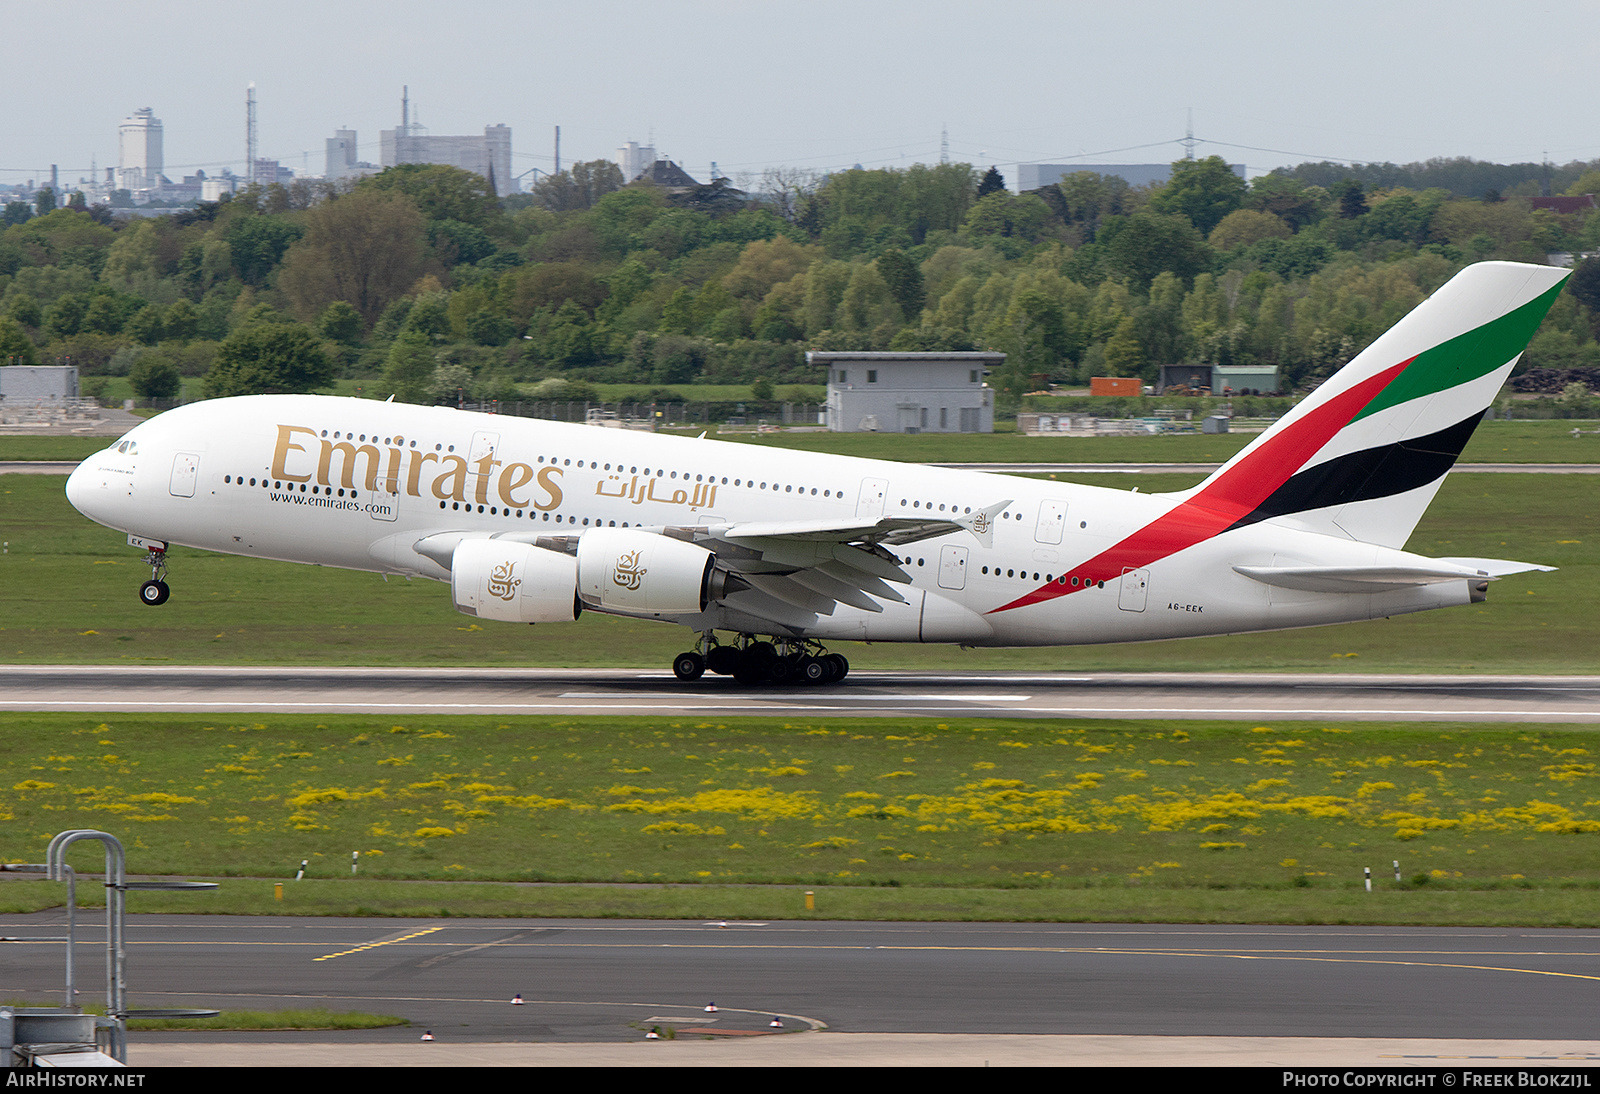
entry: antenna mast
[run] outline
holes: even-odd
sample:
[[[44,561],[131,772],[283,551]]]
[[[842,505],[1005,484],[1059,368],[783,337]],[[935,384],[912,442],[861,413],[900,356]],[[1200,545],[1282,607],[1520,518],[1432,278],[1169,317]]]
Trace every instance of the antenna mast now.
[[[948,128],[946,123],[942,128],[941,135],[941,144],[940,161],[941,165],[949,164],[949,151]]]
[[[255,84],[250,82],[247,88],[247,150],[246,177],[248,185],[254,185],[257,181],[256,163],[258,152],[257,110]]]
[[[554,126],[554,174],[561,174],[560,143],[560,125]]]
[[[1181,143],[1185,146],[1186,150],[1185,158],[1190,161],[1194,161],[1194,147],[1197,142],[1194,136],[1192,114],[1192,107],[1188,111],[1188,119],[1185,137]]]

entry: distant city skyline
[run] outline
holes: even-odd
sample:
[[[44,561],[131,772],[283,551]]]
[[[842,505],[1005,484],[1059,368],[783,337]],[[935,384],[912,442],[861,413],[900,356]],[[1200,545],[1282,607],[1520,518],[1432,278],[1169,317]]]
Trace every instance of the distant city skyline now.
[[[514,131],[512,176],[553,168],[553,127],[561,125],[563,163],[615,157],[632,140],[704,177],[714,161],[733,178],[778,166],[828,170],[938,162],[946,129],[951,160],[998,166],[1012,184],[1017,162],[1165,162],[1181,157],[1187,111],[1193,110],[1197,155],[1217,154],[1258,174],[1279,165],[1322,159],[1404,163],[1451,155],[1506,162],[1600,158],[1600,132],[1588,103],[1600,31],[1600,0],[1512,7],[1476,0],[1391,4],[1358,0],[1330,9],[1251,2],[1087,4],[1017,0],[981,8],[945,0],[888,0],[867,4],[817,0],[803,9],[755,0],[598,3],[571,9],[482,0],[443,10],[411,0],[318,5],[292,0],[247,15],[190,0],[154,0],[133,16],[125,6],[90,0],[70,22],[53,9],[23,6],[7,12],[8,66],[0,84],[11,107],[0,116],[0,184],[47,180],[54,163],[65,188],[117,164],[119,124],[146,106],[162,121],[166,176],[245,174],[245,85],[257,84],[261,155],[305,175],[323,174],[326,141],[342,129],[361,134],[355,159],[378,163],[381,132],[399,124],[401,85],[410,85],[413,117],[435,135],[472,134],[502,123]]]

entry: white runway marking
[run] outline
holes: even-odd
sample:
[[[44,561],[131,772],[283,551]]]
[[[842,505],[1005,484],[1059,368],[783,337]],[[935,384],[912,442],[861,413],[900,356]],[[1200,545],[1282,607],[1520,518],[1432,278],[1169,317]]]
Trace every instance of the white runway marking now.
[[[825,697],[852,702],[891,702],[900,701],[923,702],[1022,702],[1031,699],[1031,694],[899,694],[877,695],[836,693]],[[629,697],[638,699],[681,700],[694,697],[681,692],[667,693],[630,693]],[[555,697],[563,699],[608,699],[614,697],[612,692],[564,692]],[[764,700],[772,698],[775,693],[751,691],[717,698],[737,698],[741,700]]]

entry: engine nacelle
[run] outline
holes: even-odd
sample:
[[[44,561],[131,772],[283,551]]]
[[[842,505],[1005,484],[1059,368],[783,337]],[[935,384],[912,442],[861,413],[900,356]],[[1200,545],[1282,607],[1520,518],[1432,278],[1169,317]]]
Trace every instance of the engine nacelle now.
[[[574,621],[582,609],[577,597],[578,561],[571,556],[528,544],[492,539],[466,539],[456,546],[451,559],[451,582],[453,603],[458,611],[480,618],[522,623]]]
[[[606,528],[587,531],[579,538],[577,550],[578,592],[584,602],[601,608],[641,614],[674,615],[700,613],[717,592],[712,588],[715,557],[711,551],[680,540],[639,530]]]

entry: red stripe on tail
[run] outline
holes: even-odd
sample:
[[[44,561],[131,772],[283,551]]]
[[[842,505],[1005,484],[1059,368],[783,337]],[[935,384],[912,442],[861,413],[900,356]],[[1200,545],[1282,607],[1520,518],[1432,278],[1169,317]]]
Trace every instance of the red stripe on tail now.
[[[1048,583],[988,613],[992,614],[1054,599],[1095,583],[1119,579],[1126,570],[1137,569],[1217,535],[1254,510],[1314,456],[1374,398],[1410,364],[1410,358],[1338,394],[1266,440],[1189,499],[1054,582]],[[1074,576],[1080,579],[1078,587],[1061,583]]]

